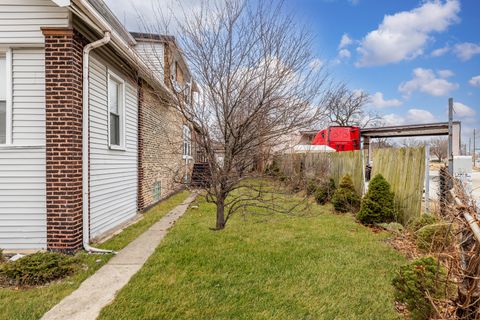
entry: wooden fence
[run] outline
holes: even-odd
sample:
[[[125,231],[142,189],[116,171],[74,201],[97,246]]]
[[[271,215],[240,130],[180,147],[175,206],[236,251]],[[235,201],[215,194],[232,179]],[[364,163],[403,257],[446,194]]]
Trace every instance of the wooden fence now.
[[[381,173],[390,184],[395,194],[396,205],[399,213],[399,221],[404,224],[408,224],[413,219],[421,214],[421,204],[423,193],[425,174],[425,150],[423,146],[418,148],[400,148],[378,149],[373,151],[373,164],[372,177],[376,174]]]
[[[355,188],[359,194],[363,194],[363,174],[362,151],[348,151],[350,152],[327,153],[290,154],[283,155],[278,158],[280,170],[287,176],[292,177],[304,176],[308,179],[317,177],[333,178],[337,185],[342,177],[347,174],[351,175]]]
[[[400,148],[378,149],[373,151],[373,164],[372,177],[376,174],[381,173],[391,185],[392,189],[395,193],[395,199],[398,212],[398,220],[405,225],[420,215],[425,175],[425,150],[423,146],[418,148]],[[277,158],[280,169],[287,177],[322,178],[333,178],[338,186],[341,177],[347,174],[351,175],[355,188],[359,194],[364,194],[364,178],[363,174],[364,166],[362,162],[363,151],[313,154],[286,154]]]

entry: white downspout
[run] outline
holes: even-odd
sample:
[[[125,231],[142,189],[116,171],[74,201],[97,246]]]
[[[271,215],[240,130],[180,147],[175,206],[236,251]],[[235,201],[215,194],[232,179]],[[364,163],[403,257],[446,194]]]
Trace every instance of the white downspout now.
[[[90,51],[106,44],[111,41],[111,35],[110,31],[105,31],[103,38],[88,44],[84,47],[83,52],[83,110],[82,125],[83,129],[82,140],[82,187],[83,191],[82,204],[83,239],[83,246],[86,251],[98,253],[115,253],[111,250],[105,250],[92,247],[89,245],[90,239],[89,210],[89,57]]]

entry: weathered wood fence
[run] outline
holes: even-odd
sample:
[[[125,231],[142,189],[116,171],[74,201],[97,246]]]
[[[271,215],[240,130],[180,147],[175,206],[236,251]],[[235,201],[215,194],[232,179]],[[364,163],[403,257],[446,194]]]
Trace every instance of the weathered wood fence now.
[[[342,177],[347,174],[351,175],[355,187],[358,193],[362,195],[364,186],[363,177],[362,151],[347,151],[349,152],[329,153],[286,154],[278,158],[280,169],[286,176],[295,177],[302,175],[307,178],[333,178],[337,185]]]
[[[398,148],[380,149],[374,150],[373,159],[372,176],[379,173],[383,175],[390,184],[395,194],[395,200],[399,216],[398,218],[401,223],[407,224],[413,219],[421,214],[421,206],[425,177],[425,147],[396,149]]]
[[[425,175],[425,150],[423,146],[418,148],[404,148],[398,149],[392,148],[375,150],[373,154],[373,165],[372,176],[380,172],[391,185],[392,189],[395,193],[395,198],[399,215],[398,220],[405,224],[420,215]],[[363,151],[351,151],[349,152],[328,153],[286,154],[277,158],[280,169],[287,177],[324,178],[333,178],[337,185],[343,175],[349,174],[352,178],[355,188],[359,194],[364,194],[364,174]]]

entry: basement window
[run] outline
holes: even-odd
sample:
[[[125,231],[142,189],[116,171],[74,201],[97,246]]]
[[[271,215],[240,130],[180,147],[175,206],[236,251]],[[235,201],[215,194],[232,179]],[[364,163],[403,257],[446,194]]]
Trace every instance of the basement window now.
[[[185,125],[183,125],[183,158],[186,159],[190,158],[191,156],[191,131],[189,127]]]
[[[124,125],[125,123],[125,84],[122,79],[111,72],[108,72],[108,99],[109,119],[108,118],[109,125],[109,146],[113,149],[124,149],[125,133]]]
[[[152,193],[152,197],[154,202],[158,202],[161,198],[161,183],[162,182],[158,181],[153,184]]]

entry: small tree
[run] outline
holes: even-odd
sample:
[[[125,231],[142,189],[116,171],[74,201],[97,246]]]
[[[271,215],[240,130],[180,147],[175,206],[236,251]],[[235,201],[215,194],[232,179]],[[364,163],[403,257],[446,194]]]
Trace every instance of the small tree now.
[[[341,212],[357,212],[359,208],[360,204],[360,198],[355,189],[350,175],[345,175],[342,179],[332,198],[332,202],[336,211]]]
[[[390,185],[381,174],[377,174],[370,182],[367,194],[365,196],[362,201],[360,210],[356,217],[362,224],[370,224],[390,222],[394,221],[395,217],[394,198],[394,194],[390,189]]]
[[[341,126],[356,126],[367,127],[376,125],[380,123],[382,119],[380,115],[374,112],[370,111],[366,108],[370,101],[369,95],[363,91],[349,89],[346,84],[341,84],[329,90],[326,96],[325,107],[326,115],[330,122],[333,124]]]
[[[249,177],[258,177],[258,159],[264,159],[268,150],[272,150],[281,145],[283,138],[304,129],[311,128],[322,118],[324,94],[328,87],[327,74],[321,69],[311,68],[310,62],[315,58],[312,51],[312,36],[303,25],[298,25],[292,15],[284,10],[283,2],[277,3],[272,0],[226,0],[221,2],[202,0],[198,12],[191,7],[184,7],[182,18],[171,17],[178,26],[176,40],[195,80],[201,92],[194,103],[186,103],[184,88],[178,87],[178,83],[167,77],[168,87],[173,88],[172,93],[175,97],[172,107],[177,109],[186,122],[196,133],[196,150],[205,155],[205,162],[209,169],[208,181],[205,185],[206,200],[216,205],[216,230],[224,229],[227,222],[235,212],[242,211],[247,207],[252,207],[272,191],[267,188],[260,188],[258,183],[247,184]],[[161,6],[154,22],[150,23],[143,19],[146,31],[154,33],[169,33],[168,18],[162,15]],[[248,197],[234,190],[241,187],[253,189],[255,196]],[[163,66],[162,53],[154,64]],[[272,212],[277,210],[274,201],[269,201]],[[164,69],[169,73],[170,67],[167,63]],[[262,209],[268,204],[262,203]],[[218,160],[220,152],[222,161]]]
[[[448,155],[448,140],[444,138],[435,138],[430,141],[431,146],[430,149],[432,154],[436,156],[441,163]]]

